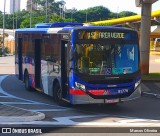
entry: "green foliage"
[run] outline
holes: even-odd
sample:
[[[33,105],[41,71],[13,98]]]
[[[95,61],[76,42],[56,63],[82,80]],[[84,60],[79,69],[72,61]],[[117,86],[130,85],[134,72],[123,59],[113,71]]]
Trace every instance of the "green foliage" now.
[[[49,21],[52,22],[64,22],[64,20],[58,16],[56,15],[57,16],[52,16],[51,20]]]
[[[32,19],[32,25],[31,23],[32,26],[30,27],[35,27],[35,25],[39,23],[43,23],[45,19],[45,17],[43,16],[33,16]],[[20,26],[22,28],[29,28],[30,26],[30,18],[27,18],[23,20]]]
[[[94,21],[105,20],[109,18],[110,18],[110,13],[111,13],[109,9],[102,6],[96,6],[98,7],[89,8],[85,10],[81,10],[76,12],[74,16],[74,19],[78,22],[90,22]]]
[[[2,52],[2,47],[0,47],[0,56],[2,56],[2,54],[4,55],[11,53],[10,52],[8,48],[6,46],[4,49],[3,53]]]
[[[45,22],[50,22],[50,14],[51,16],[54,12],[55,15],[58,15],[60,11],[59,6],[59,5],[63,5],[64,1],[63,0],[61,1],[55,2],[55,0],[47,0],[48,3],[46,5],[46,0],[34,0],[32,1],[39,4],[41,8],[38,10],[41,10],[42,14],[45,16],[47,17],[45,18]],[[46,14],[46,10],[47,11],[47,15],[49,16],[46,16]],[[46,9],[47,7],[47,10]]]
[[[127,11],[123,11],[119,13],[118,16],[119,17],[125,17],[135,15],[137,14],[132,12]]]
[[[75,9],[69,9],[65,11],[65,19],[60,18],[60,10],[59,5],[61,5],[65,2],[63,1],[47,0],[48,2],[46,7],[46,0],[33,0],[33,2],[35,2],[39,4],[40,6],[40,8],[32,11],[32,14],[29,12],[25,10],[20,11],[10,15],[6,14],[5,19],[5,28],[10,29],[22,28],[26,28],[30,27],[30,18],[31,16],[32,23],[31,23],[33,28],[37,23],[50,22],[80,22],[80,23],[97,21],[110,19],[120,17],[135,15],[135,13],[127,11],[125,11],[118,13],[111,12],[108,8],[102,6],[98,6],[90,8],[83,10],[78,10],[74,8]],[[4,13],[0,12],[0,28],[3,28],[3,14]],[[110,24],[99,24],[102,25],[112,25]],[[47,17],[46,14],[46,10],[47,12]],[[46,9],[47,6],[47,11]]]
[[[51,22],[75,22],[75,20],[70,18],[64,19],[63,19],[56,15],[52,16],[52,17],[50,21]]]
[[[160,81],[160,73],[148,73],[150,74],[142,75],[142,81]]]

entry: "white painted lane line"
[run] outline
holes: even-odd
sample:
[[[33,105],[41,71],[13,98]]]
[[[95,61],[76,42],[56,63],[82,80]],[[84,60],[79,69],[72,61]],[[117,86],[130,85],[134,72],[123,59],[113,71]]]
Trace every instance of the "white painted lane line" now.
[[[6,76],[0,76],[0,93],[5,94],[5,93],[3,89],[1,87],[2,81],[8,76],[4,75]],[[7,96],[8,96],[8,95],[7,94]]]
[[[80,119],[84,118],[97,117],[97,115],[84,115],[80,116],[74,116],[62,117],[52,118],[62,124],[67,125],[75,125],[79,122],[76,122],[70,119]],[[103,115],[102,116],[98,116],[98,117],[102,117]]]
[[[60,108],[71,109],[69,108],[68,108],[61,106],[50,104],[39,102],[26,99],[12,95],[6,92],[1,88],[1,85],[2,81],[9,75],[3,75],[5,76],[0,76],[0,93],[1,93],[9,97],[21,100],[31,103],[34,103],[48,106],[52,106],[56,108]],[[8,104],[9,104],[9,103],[8,102]]]
[[[64,111],[67,111],[69,109],[37,109],[35,110],[31,110],[29,111],[40,112],[46,112],[44,111],[49,112]]]
[[[0,98],[10,98],[12,97],[4,96],[0,96]]]
[[[151,121],[152,122],[160,122],[160,120],[156,120],[142,119],[126,119],[118,121],[118,123],[130,123],[143,122]]]
[[[34,103],[22,102],[0,102],[2,104],[15,105],[41,105],[38,103]]]
[[[61,117],[54,118],[52,119],[59,121],[57,122],[61,122],[61,124],[67,124],[74,123],[74,121],[76,125],[76,123],[85,124],[89,124],[87,123],[91,124],[90,123],[96,124],[95,125],[100,123],[104,124],[107,122],[76,122],[71,119],[81,119],[88,118],[92,118],[96,117],[97,119],[103,117],[105,118],[106,117],[108,118],[110,116],[102,115],[85,115],[83,116],[75,116]],[[121,124],[133,123],[148,122],[148,121],[155,122],[160,122],[160,120],[156,120],[144,119],[128,118],[129,119],[119,120],[121,121],[116,121],[116,123],[123,123]]]

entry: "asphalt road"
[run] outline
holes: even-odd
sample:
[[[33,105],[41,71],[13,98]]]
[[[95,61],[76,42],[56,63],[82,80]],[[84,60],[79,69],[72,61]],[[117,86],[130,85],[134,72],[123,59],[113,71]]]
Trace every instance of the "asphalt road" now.
[[[17,78],[13,75],[9,75],[2,83],[2,85],[5,89],[6,94],[7,94],[10,99],[4,98],[0,100],[6,104],[13,105],[17,107],[24,108],[29,110],[42,112],[45,113],[45,114],[47,118],[41,122],[44,125],[66,125],[85,125],[86,122],[88,126],[95,124],[102,125],[114,125],[124,125],[126,128],[126,123],[129,125],[134,125],[138,127],[139,124],[144,125],[148,123],[160,123],[160,109],[159,107],[160,103],[160,99],[149,97],[142,96],[140,99],[119,104],[115,106],[105,105],[83,105],[71,106],[63,107],[58,105],[54,102],[52,97],[47,96],[41,93],[34,91],[29,91],[25,90],[24,85],[21,81],[17,80]],[[57,119],[58,123],[54,122]],[[36,125],[36,122],[32,123]]]
[[[34,91],[30,92],[24,89],[24,84],[15,77],[14,72],[14,57],[0,58],[0,64],[1,70],[0,68],[1,76],[4,74],[9,74],[7,78],[2,82],[2,86],[5,88],[4,92],[0,92],[3,96],[4,93],[6,97],[0,99],[2,103],[18,107],[27,109],[32,111],[36,111],[40,112],[45,113],[46,117],[45,120],[40,121],[26,122],[14,122],[7,124],[15,127],[18,126],[48,126],[46,127],[55,126],[71,126],[77,127],[81,126],[88,127],[92,126],[93,127],[148,127],[160,126],[160,109],[159,107],[160,103],[160,99],[157,99],[150,97],[143,96],[139,99],[132,101],[116,105],[117,106],[101,105],[83,105],[71,106],[63,107],[58,105],[54,102],[52,97],[47,96],[41,93]],[[151,62],[158,62],[158,67],[160,62],[156,60],[160,58],[153,58]],[[0,123],[3,125],[3,122]],[[154,64],[157,65],[157,63]]]

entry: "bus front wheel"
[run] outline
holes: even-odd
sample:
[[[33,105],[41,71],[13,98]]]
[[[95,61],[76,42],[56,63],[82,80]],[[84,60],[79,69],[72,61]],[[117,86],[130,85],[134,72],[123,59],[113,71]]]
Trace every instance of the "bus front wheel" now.
[[[54,87],[53,94],[54,101],[60,105],[64,105],[64,101],[62,99],[62,90],[59,84],[57,82]]]

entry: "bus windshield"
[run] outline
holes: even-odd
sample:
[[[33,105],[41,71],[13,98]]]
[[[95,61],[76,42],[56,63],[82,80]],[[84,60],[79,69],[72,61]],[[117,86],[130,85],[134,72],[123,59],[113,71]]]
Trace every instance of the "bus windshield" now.
[[[77,72],[82,74],[91,75],[117,75],[122,74],[120,75],[127,74],[131,74],[137,72],[138,70],[139,65],[138,60],[138,45],[134,43],[123,43],[116,44],[118,43],[104,44],[99,43],[101,44],[95,43],[97,44],[75,44],[74,55],[74,67]]]

